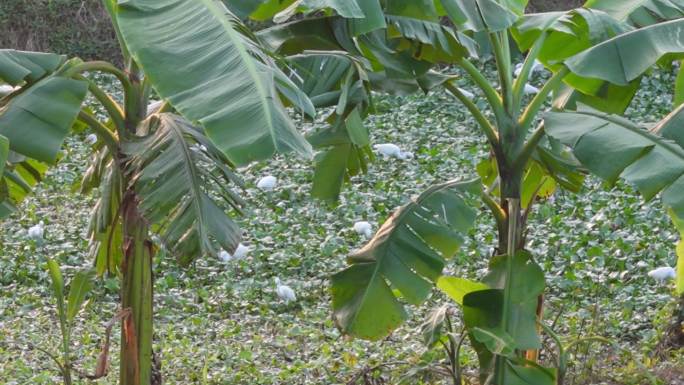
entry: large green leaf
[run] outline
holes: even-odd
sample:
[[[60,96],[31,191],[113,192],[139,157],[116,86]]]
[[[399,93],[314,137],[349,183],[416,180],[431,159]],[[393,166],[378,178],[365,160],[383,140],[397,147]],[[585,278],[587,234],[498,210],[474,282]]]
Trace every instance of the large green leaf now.
[[[414,58],[431,62],[449,62],[465,56],[477,56],[477,44],[469,37],[463,33],[454,31],[450,27],[444,26],[439,23],[401,16],[388,15],[386,18],[388,23],[388,29],[387,34],[389,38],[402,38],[407,39],[419,44],[412,48],[411,54]]]
[[[49,53],[19,51],[10,49],[0,49],[0,81],[7,83],[13,86],[20,85],[25,82],[30,83],[34,82],[42,78],[51,73],[61,66],[66,60],[65,56]]]
[[[460,305],[463,305],[463,298],[471,292],[489,289],[489,286],[480,282],[468,280],[464,278],[448,276],[441,276],[437,282],[437,287],[443,292]]]
[[[650,199],[661,191],[661,200],[674,211],[677,216],[684,217],[684,198],[681,193],[684,186],[684,137],[681,133],[681,123],[684,119],[684,108],[680,107],[650,131],[622,118],[593,111],[561,112],[549,112],[544,117],[544,123],[548,134],[572,148],[575,156],[584,166],[595,174],[611,182],[620,177],[635,185],[645,199]]]
[[[351,266],[332,276],[333,317],[339,328],[345,333],[368,339],[378,339],[388,334],[406,319],[407,314],[398,296],[412,304],[419,304],[427,298],[435,282],[441,274],[445,260],[454,254],[461,243],[463,235],[472,226],[476,213],[468,204],[468,195],[480,192],[480,180],[463,182],[449,182],[434,186],[395,212],[381,227],[369,243],[349,258]]]
[[[538,296],[543,293],[545,282],[542,270],[532,259],[530,254],[520,250],[511,261],[513,269],[512,281],[506,286],[506,265],[509,257],[504,255],[493,258],[490,264],[490,271],[483,281],[492,289],[471,291],[463,297],[463,308],[464,322],[469,331],[469,336],[480,361],[480,378],[482,382],[494,371],[495,356],[500,355],[512,358],[511,352],[516,350],[539,349],[541,345],[536,329],[536,309]],[[504,286],[510,289],[508,306],[504,306]],[[505,307],[509,310],[507,316],[508,324],[504,325],[503,316]],[[507,373],[506,378],[510,377],[511,373]],[[510,365],[510,360],[504,364]]]
[[[383,10],[380,4],[379,0],[362,0],[357,4],[361,7],[365,17],[361,19],[353,19],[349,20],[349,27],[352,35],[357,36],[386,27]]]
[[[14,152],[10,151],[8,155],[8,159],[6,163],[3,177],[0,181],[0,218],[6,217],[16,210],[18,205],[27,195],[31,193],[32,189],[43,177],[47,169],[47,165],[33,159],[27,158]]]
[[[160,96],[169,101],[175,109],[187,118],[202,125],[211,139],[234,163],[241,164],[270,157],[275,151],[284,152],[293,150],[307,157],[311,156],[311,148],[304,138],[296,131],[277,95],[273,67],[254,44],[236,30],[237,21],[220,2],[213,0],[124,0],[119,2],[117,19],[129,49]]]
[[[278,23],[289,19],[296,14],[303,12],[310,13],[318,11],[324,11],[331,9],[341,16],[347,18],[363,19],[365,16],[360,6],[357,2],[359,0],[297,0],[288,7],[274,16],[274,21]]]
[[[449,0],[441,2],[452,21],[463,30],[494,32],[504,30],[510,27],[514,24],[518,17],[515,13],[499,2],[495,0]],[[506,0],[512,2],[516,2],[516,0]]]
[[[675,20],[628,32],[617,36],[590,48],[564,61],[567,67],[575,74],[584,78],[591,78],[603,80],[622,86],[626,86],[639,77],[662,57],[668,54],[684,54],[684,40],[679,38],[684,32],[684,20]],[[570,84],[583,91],[587,86],[584,81],[575,81]],[[593,93],[591,88],[588,93]]]
[[[9,140],[5,137],[1,135],[0,136],[0,178],[4,173],[4,171],[9,154]]]
[[[664,20],[671,20],[684,17],[684,0],[588,0],[583,7],[601,10],[609,14],[619,20],[629,20],[633,25],[641,26],[652,25]]]
[[[133,185],[140,198],[140,208],[144,216],[153,226],[153,230],[161,236],[167,248],[185,264],[202,254],[215,254],[220,247],[232,253],[240,241],[240,229],[225,212],[227,205],[239,210],[242,201],[229,186],[242,183],[230,169],[230,162],[203,134],[200,130],[179,116],[165,113],[150,116],[143,124],[141,132],[151,132],[147,136],[125,143],[123,150],[132,168],[138,171],[132,178]]]
[[[60,149],[80,110],[87,91],[87,82],[56,76],[51,76],[39,81],[9,101],[9,103],[0,109],[0,134],[9,139],[10,143],[10,149],[21,154],[44,162],[53,163]]]

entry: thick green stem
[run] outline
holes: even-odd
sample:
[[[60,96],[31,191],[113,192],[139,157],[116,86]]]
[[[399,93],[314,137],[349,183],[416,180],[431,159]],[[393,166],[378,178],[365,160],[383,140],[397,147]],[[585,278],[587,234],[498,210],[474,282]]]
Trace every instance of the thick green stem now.
[[[564,67],[556,72],[544,85],[537,95],[535,96],[527,107],[520,119],[520,127],[525,133],[530,127],[547,98],[561,83],[563,79],[569,72],[568,67]]]
[[[471,79],[483,92],[496,118],[497,122],[502,122],[505,114],[503,104],[500,96],[495,89],[481,72],[471,62],[464,58],[458,61],[457,65],[464,69]]]
[[[497,149],[499,145],[499,141],[498,136],[493,126],[472,101],[468,98],[454,85],[450,82],[444,83],[445,88],[464,104],[478,123],[493,149]]]
[[[138,201],[134,192],[129,189],[123,203],[123,224],[125,237],[124,246],[124,260],[122,264],[122,280],[121,295],[122,309],[131,309],[131,315],[122,321],[121,352],[120,385],[150,385],[152,376],[152,338],[153,334],[152,313],[153,288],[152,281],[152,245],[148,239],[148,225],[138,211]]]
[[[67,69],[64,74],[64,76],[69,77],[79,75],[84,72],[104,72],[115,76],[121,83],[125,92],[129,90],[131,85],[125,73],[111,63],[103,61],[90,61],[88,62],[84,62]]]
[[[512,75],[507,32],[501,33],[490,33],[489,36],[496,63],[501,85],[501,95],[503,102],[504,109],[510,117],[513,115],[513,100]]]
[[[513,334],[510,330],[510,322],[509,315],[511,307],[512,279],[514,273],[513,268],[513,260],[518,248],[519,221],[520,211],[520,200],[515,198],[507,198],[508,220],[507,241],[506,254],[506,268],[505,281],[503,293],[502,328],[506,333]],[[506,385],[506,370],[507,358],[497,354],[495,361],[495,385]]]
[[[117,139],[111,131],[103,124],[92,115],[84,111],[79,111],[78,119],[87,124],[105,144],[109,149],[112,154],[116,154],[118,147],[118,143]]]
[[[120,105],[105,92],[101,89],[92,81],[83,77],[83,80],[87,80],[89,84],[89,90],[90,92],[106,110],[117,130],[119,133],[124,127],[124,114],[122,109]]]
[[[126,95],[124,103],[126,113],[125,124],[128,134],[135,135],[139,124],[145,117],[147,105],[147,96],[145,90],[145,86],[141,78],[142,73],[139,67],[135,61],[131,59],[127,65],[128,77],[131,84],[131,93]]]
[[[537,40],[527,55],[519,76],[514,82],[513,91],[513,111],[517,112],[520,108],[522,99],[524,94],[524,87],[528,80],[532,69],[542,47],[547,35],[545,33]]]

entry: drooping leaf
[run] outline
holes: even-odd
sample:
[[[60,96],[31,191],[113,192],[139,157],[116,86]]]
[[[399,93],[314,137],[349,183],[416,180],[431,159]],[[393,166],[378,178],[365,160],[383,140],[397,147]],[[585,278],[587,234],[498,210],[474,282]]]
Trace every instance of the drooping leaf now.
[[[430,347],[434,346],[438,342],[440,341],[443,335],[444,325],[448,308],[447,304],[434,309],[433,310],[421,327],[421,332],[425,346]]]
[[[433,62],[449,62],[465,56],[477,56],[477,45],[471,38],[464,34],[453,30],[449,27],[439,24],[441,23],[422,20],[408,17],[390,15],[386,16],[388,24],[388,37],[393,38],[400,37],[414,41],[420,44],[412,49],[412,56],[417,59]]]
[[[57,304],[57,311],[60,322],[63,332],[67,324],[66,323],[65,307],[64,296],[64,284],[63,277],[60,270],[59,264],[51,258],[47,258],[47,265],[48,271],[50,275],[52,283],[52,293],[56,300]]]
[[[684,40],[678,38],[684,32],[684,19],[662,23],[619,35],[592,47],[564,61],[566,65],[574,74],[585,78],[598,79],[610,82],[617,85],[626,86],[632,81],[639,77],[662,57],[668,54],[684,54]],[[591,82],[569,79],[571,85],[586,93],[593,94],[591,87]]]
[[[601,10],[622,21],[628,20],[631,23],[641,27],[658,23],[660,21],[677,19],[684,17],[684,1],[680,0],[588,0],[584,5],[584,7]]]
[[[85,271],[80,271],[75,274],[70,283],[67,304],[66,319],[71,323],[81,309],[86,297],[92,288],[93,286],[94,271],[90,270]]]
[[[21,85],[25,82],[29,83],[33,83],[51,73],[61,66],[66,60],[66,56],[49,53],[20,51],[11,49],[0,49],[0,81],[7,83],[13,86]]]
[[[232,253],[238,245],[240,238],[240,229],[225,211],[229,207],[239,210],[243,202],[231,189],[231,184],[241,186],[241,181],[230,169],[230,162],[204,135],[201,131],[179,116],[167,113],[153,115],[143,122],[142,132],[151,132],[147,136],[125,143],[123,150],[133,168],[137,170],[132,182],[140,199],[140,208],[144,216],[152,225],[152,229],[161,236],[167,248],[186,264],[202,254],[216,254],[220,247]],[[215,199],[211,191],[215,191],[220,200]]]
[[[3,177],[0,181],[0,218],[4,218],[16,211],[18,205],[27,195],[31,193],[32,189],[43,177],[47,169],[47,165],[45,164],[10,151],[8,155],[8,159],[6,163]]]
[[[56,76],[51,76],[41,80],[9,101],[9,103],[0,109],[0,134],[8,138],[11,150],[43,162],[53,163],[62,145],[64,140],[75,121],[87,93],[87,82]]]
[[[236,164],[245,164],[251,161],[268,158],[276,151],[283,152],[293,150],[307,157],[311,156],[311,147],[294,127],[277,95],[273,66],[255,44],[237,31],[239,21],[219,2],[212,0],[127,0],[119,3],[117,18],[129,49],[160,96],[169,101],[175,109],[191,121],[200,123],[214,143]],[[183,67],[183,76],[178,76],[180,62]]]
[[[623,118],[592,111],[562,112],[550,112],[545,115],[544,122],[548,134],[571,148],[575,156],[589,171],[613,183],[619,176],[635,186],[647,201],[661,191],[661,200],[679,216],[684,216],[684,199],[681,192],[684,187],[684,138],[679,127],[684,115],[684,107],[680,107],[664,119],[650,131]]]
[[[336,274],[332,278],[333,316],[338,327],[345,333],[367,339],[379,339],[401,324],[407,316],[403,306],[392,289],[396,289],[403,299],[412,304],[419,304],[427,298],[432,287],[441,274],[445,261],[455,253],[461,242],[462,234],[469,229],[475,218],[475,213],[468,203],[468,195],[477,194],[480,188],[479,180],[464,182],[449,182],[434,186],[406,205],[397,210],[383,225],[369,243],[349,258],[351,266]]]
[[[348,21],[351,35],[356,36],[368,33],[375,30],[382,29],[386,27],[383,10],[380,4],[379,0],[362,0],[357,4],[361,7],[365,17],[360,19],[352,19]]]
[[[297,0],[288,7],[273,16],[273,22],[280,23],[289,19],[299,13],[310,13],[322,11],[326,11],[331,9],[341,16],[347,18],[352,18],[361,19],[365,16],[360,6],[357,2],[359,0]]]
[[[447,1],[443,1],[443,5],[453,22],[465,30],[494,32],[504,30],[512,26],[518,18],[516,14],[506,7],[495,0],[451,0]]]

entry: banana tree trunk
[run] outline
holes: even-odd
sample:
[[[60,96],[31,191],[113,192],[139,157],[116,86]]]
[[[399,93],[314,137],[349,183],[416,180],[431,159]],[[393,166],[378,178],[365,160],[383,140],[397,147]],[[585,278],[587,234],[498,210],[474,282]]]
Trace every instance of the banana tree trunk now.
[[[122,266],[121,304],[123,309],[130,308],[131,315],[122,320],[120,379],[120,385],[150,385],[152,368],[152,338],[153,334],[152,311],[153,290],[152,281],[152,258],[153,254],[152,245],[147,238],[149,229],[138,210],[138,201],[134,191],[128,191],[123,202],[123,225],[125,237],[124,246],[124,259]]]

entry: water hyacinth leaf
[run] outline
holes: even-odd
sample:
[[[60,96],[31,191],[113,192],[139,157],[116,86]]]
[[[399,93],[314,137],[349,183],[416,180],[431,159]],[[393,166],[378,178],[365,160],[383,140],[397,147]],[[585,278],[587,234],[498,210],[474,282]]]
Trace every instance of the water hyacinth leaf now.
[[[241,165],[257,160],[268,158],[276,152],[294,151],[306,157],[312,156],[311,146],[296,130],[277,95],[275,70],[255,44],[237,31],[235,26],[240,22],[221,3],[211,0],[127,0],[119,2],[117,18],[129,49],[158,93],[186,118],[201,125],[212,140],[234,163]],[[183,76],[178,76],[178,63],[183,63]]]
[[[489,289],[489,286],[480,282],[468,280],[464,278],[448,276],[441,276],[437,282],[437,287],[443,292],[460,305],[463,305],[463,298],[470,292]]]
[[[18,86],[25,82],[32,83],[42,78],[51,73],[61,66],[66,60],[66,56],[49,53],[21,51],[10,49],[0,49],[0,81],[7,83],[13,86]]]
[[[81,309],[83,304],[85,301],[88,294],[93,287],[94,271],[90,270],[85,271],[79,271],[73,277],[69,286],[69,292],[67,302],[67,306],[66,317],[67,321],[71,322]]]
[[[240,229],[225,211],[229,208],[238,209],[244,202],[231,190],[231,186],[242,186],[242,182],[230,168],[230,162],[204,135],[202,131],[179,116],[167,113],[153,115],[143,122],[143,129],[152,134],[124,144],[124,151],[132,167],[138,170],[132,180],[140,200],[140,208],[144,216],[152,225],[152,229],[160,235],[166,246],[184,265],[203,254],[215,255],[221,248],[231,253],[236,249],[240,240]],[[221,187],[217,194],[210,194],[209,189],[214,184]]]
[[[684,108],[680,107],[660,122],[650,131],[625,119],[593,111],[561,112],[550,112],[545,115],[544,120],[547,133],[572,149],[576,158],[593,173],[613,183],[619,176],[635,186],[647,201],[660,192],[663,203],[672,209],[677,216],[684,217],[684,199],[681,194],[684,183],[684,138],[677,127],[684,115]]]
[[[52,76],[41,80],[11,100],[0,112],[0,134],[6,137],[10,141],[10,150],[43,162],[51,163],[55,162],[57,154],[76,119],[87,92],[87,82],[55,76]]]
[[[381,227],[370,241],[361,249],[348,258],[351,266],[332,276],[333,318],[343,332],[357,337],[374,340],[384,337],[403,322],[408,317],[398,295],[410,304],[420,304],[427,298],[434,284],[440,276],[445,263],[445,258],[451,257],[460,245],[463,235],[474,224],[475,212],[468,202],[469,196],[479,194],[481,188],[479,179],[465,182],[454,181],[433,186],[409,203],[398,209]]]

